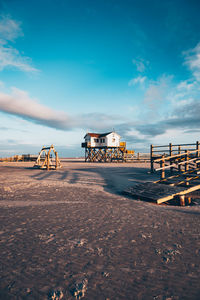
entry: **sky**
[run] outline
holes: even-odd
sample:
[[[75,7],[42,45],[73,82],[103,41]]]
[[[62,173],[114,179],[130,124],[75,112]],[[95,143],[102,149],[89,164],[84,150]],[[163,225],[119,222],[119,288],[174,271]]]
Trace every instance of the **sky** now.
[[[128,149],[133,149],[137,152],[148,152],[150,144],[159,145],[171,143],[193,143],[200,139],[200,20],[199,16],[200,2],[195,0],[72,0],[28,0],[0,0],[0,157],[18,154],[37,154],[43,146],[53,144],[61,157],[76,157],[84,155],[84,151],[81,147],[86,132],[104,133],[114,130],[121,135],[121,140],[127,142]]]

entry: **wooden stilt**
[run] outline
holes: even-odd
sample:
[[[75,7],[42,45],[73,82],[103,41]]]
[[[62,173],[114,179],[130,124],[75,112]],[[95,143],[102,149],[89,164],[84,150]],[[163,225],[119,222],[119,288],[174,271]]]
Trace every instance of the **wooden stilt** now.
[[[191,197],[187,196],[189,197],[186,197],[186,201],[187,205],[190,205],[191,203]]]
[[[179,195],[180,206],[185,206],[185,195]]]

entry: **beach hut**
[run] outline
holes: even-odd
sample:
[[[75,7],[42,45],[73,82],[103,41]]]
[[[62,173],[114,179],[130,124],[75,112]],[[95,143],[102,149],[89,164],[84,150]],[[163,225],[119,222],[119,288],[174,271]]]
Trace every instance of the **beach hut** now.
[[[81,146],[86,147],[119,147],[120,145],[120,135],[113,131],[106,133],[87,133],[84,137],[85,141],[84,145]]]

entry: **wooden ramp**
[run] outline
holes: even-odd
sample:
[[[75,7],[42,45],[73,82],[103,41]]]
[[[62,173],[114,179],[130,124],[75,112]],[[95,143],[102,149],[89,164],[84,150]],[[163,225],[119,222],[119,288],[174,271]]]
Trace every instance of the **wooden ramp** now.
[[[166,185],[162,183],[146,182],[145,183],[139,184],[126,190],[126,194],[138,198],[142,200],[146,200],[154,202],[158,204],[171,200],[175,197],[185,195],[200,189],[200,181],[198,185],[197,185],[185,187],[177,186]]]

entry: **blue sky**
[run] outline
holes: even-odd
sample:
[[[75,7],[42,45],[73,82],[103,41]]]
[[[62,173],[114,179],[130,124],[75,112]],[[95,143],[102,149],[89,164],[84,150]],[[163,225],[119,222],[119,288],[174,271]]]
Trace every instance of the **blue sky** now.
[[[88,1],[80,0],[74,1],[60,0],[56,1],[46,0],[35,1],[12,0],[0,1],[0,157],[10,155],[24,153],[37,153],[43,145],[55,144],[61,156],[79,156],[84,153],[80,146],[86,131],[105,132],[115,129],[127,143],[129,148],[138,151],[149,151],[149,144],[190,143],[199,140],[200,126],[200,21],[199,15],[200,2],[192,0],[151,0],[126,0]]]

